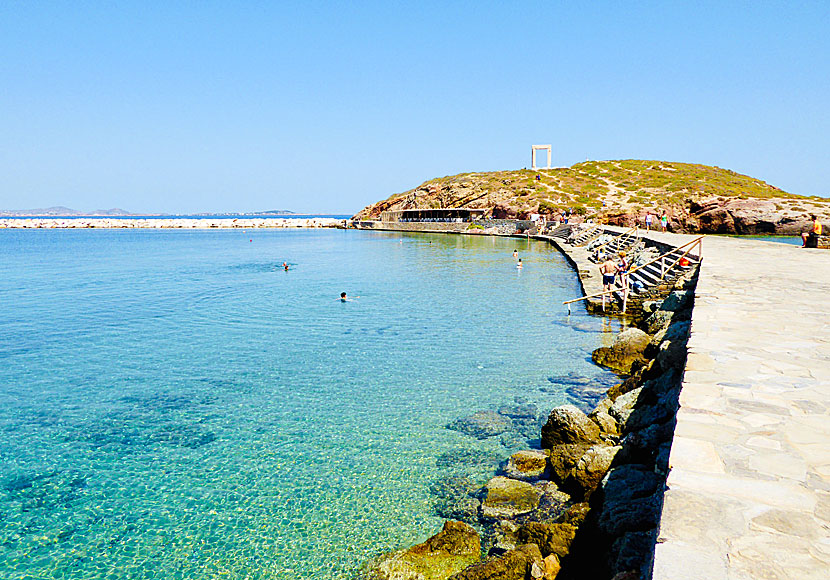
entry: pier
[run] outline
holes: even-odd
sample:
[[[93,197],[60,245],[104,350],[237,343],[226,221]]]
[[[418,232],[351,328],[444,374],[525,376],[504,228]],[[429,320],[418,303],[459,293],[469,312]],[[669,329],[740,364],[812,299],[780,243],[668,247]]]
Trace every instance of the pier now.
[[[654,567],[654,580],[827,579],[830,575],[830,329],[830,253],[784,244],[707,236],[695,297],[688,357],[682,389]],[[657,240],[685,239],[681,236],[651,233]]]

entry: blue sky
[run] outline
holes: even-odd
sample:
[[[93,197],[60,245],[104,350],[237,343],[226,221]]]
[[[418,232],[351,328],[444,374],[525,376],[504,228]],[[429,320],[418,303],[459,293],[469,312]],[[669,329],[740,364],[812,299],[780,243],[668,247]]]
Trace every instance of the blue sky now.
[[[830,195],[830,2],[393,2],[0,2],[0,209],[17,209],[63,205],[83,210],[117,207],[139,212],[246,211],[288,209],[300,212],[353,213],[367,204],[435,177],[465,172],[520,168],[529,165],[530,144],[552,144],[556,166],[592,159],[654,159],[718,165],[765,180],[794,194]]]

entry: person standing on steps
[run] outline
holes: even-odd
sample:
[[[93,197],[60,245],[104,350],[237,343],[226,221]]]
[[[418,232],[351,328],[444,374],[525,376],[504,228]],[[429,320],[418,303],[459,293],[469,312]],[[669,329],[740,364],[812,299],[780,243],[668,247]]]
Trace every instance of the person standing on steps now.
[[[602,306],[604,312],[605,310],[606,294],[612,291],[617,270],[617,264],[608,256],[606,260],[600,265],[599,269],[602,276],[603,291],[602,298]]]

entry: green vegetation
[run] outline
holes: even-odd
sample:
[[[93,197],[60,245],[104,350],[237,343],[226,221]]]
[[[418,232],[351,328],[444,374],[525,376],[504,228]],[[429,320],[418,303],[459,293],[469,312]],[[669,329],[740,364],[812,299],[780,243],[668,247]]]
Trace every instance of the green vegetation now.
[[[375,215],[387,209],[456,207],[489,208],[499,206],[521,215],[537,212],[551,214],[572,208],[575,213],[592,215],[613,209],[619,211],[625,208],[664,208],[670,205],[687,205],[691,199],[719,197],[723,200],[730,198],[748,199],[752,198],[773,200],[777,203],[807,203],[811,200],[827,201],[816,196],[804,197],[787,193],[762,181],[726,169],[698,164],[644,160],[621,160],[617,161],[589,161],[566,168],[467,173],[430,180],[407,192],[396,194],[363,210],[358,216]]]

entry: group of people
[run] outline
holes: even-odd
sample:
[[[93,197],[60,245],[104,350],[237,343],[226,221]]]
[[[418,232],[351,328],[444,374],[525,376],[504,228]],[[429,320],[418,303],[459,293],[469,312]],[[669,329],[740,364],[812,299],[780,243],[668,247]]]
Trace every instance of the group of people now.
[[[650,211],[646,213],[645,219],[645,223],[646,229],[650,231],[654,218],[656,218],[656,214],[652,214]],[[667,231],[668,221],[668,217],[665,211],[664,211],[659,219],[661,231]]]
[[[629,264],[626,258],[626,253],[623,251],[619,253],[619,261],[615,262],[609,255],[599,268],[602,275],[603,289],[604,292],[610,292],[613,288],[616,277],[620,276],[623,287],[627,285],[626,277],[629,268]]]
[[[517,263],[516,266],[519,270],[523,268],[522,259],[518,257],[518,250],[514,248],[513,254],[512,254],[514,259],[517,259]]]

